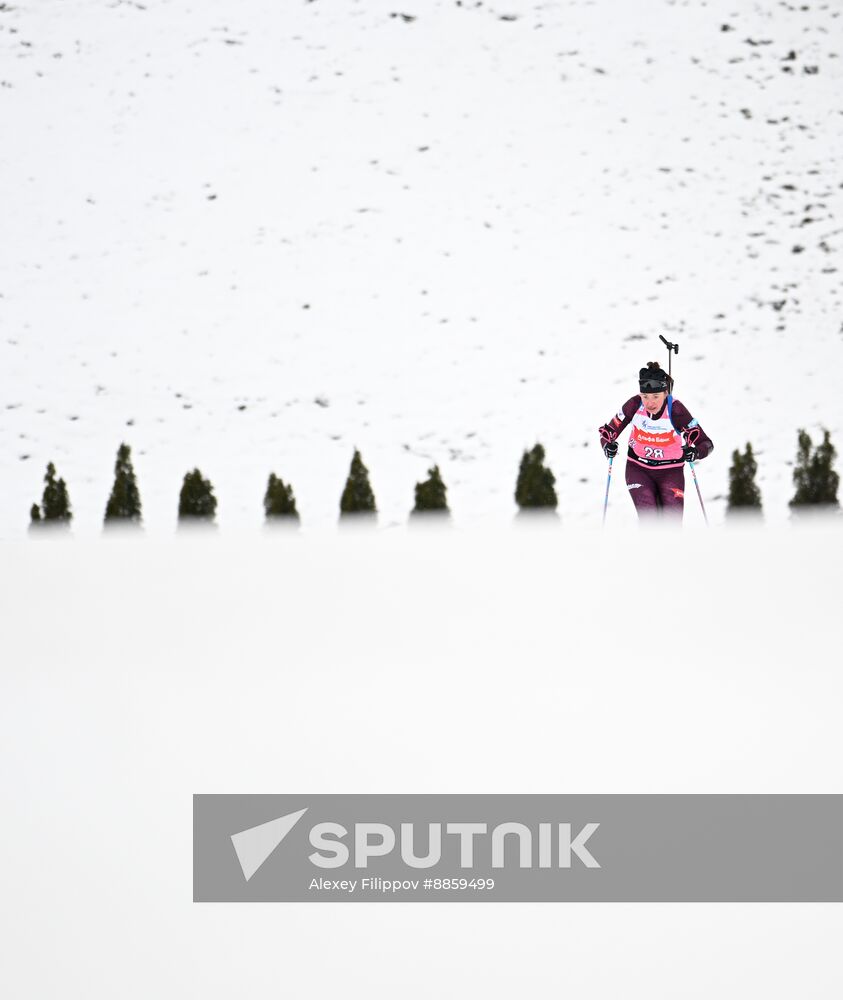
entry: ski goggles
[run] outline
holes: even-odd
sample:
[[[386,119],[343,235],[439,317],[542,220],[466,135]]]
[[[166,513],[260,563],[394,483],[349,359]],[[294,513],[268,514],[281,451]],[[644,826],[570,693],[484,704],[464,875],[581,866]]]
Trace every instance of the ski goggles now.
[[[647,378],[649,379],[639,380],[639,388],[641,392],[662,392],[667,390],[667,381],[662,379]]]

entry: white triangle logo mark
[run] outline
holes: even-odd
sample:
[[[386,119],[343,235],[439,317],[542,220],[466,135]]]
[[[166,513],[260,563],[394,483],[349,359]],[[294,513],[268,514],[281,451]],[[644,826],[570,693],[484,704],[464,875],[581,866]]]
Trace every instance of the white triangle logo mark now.
[[[231,839],[245,878],[247,882],[273,852],[296,823],[307,810],[306,808],[231,835]]]

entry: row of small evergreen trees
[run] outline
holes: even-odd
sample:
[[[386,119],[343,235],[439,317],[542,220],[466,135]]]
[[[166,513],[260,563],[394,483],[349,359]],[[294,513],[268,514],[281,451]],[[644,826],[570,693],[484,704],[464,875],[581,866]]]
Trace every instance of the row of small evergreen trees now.
[[[793,475],[795,490],[790,507],[816,506],[837,507],[839,478],[833,467],[836,452],[826,429],[822,442],[815,447],[809,435],[802,429],[798,434],[798,453]],[[514,498],[520,509],[556,508],[558,501],[553,473],[545,464],[545,452],[542,444],[537,444],[521,458]],[[142,514],[140,495],[128,445],[122,443],[117,454],[114,484],[105,509],[105,523],[140,523]],[[728,512],[761,512],[761,495],[755,480],[758,465],[748,442],[745,451],[734,450],[729,475]],[[66,481],[56,477],[55,466],[51,462],[47,467],[41,505],[33,504],[30,511],[31,525],[70,523],[72,515]],[[178,512],[179,520],[214,520],[217,504],[212,485],[197,468],[186,474],[180,491]],[[368,472],[359,451],[355,450],[346,483],[340,499],[340,515],[376,514],[377,507]],[[413,514],[433,512],[448,514],[447,490],[437,466],[432,466],[426,480],[416,484]],[[273,473],[269,477],[263,503],[267,519],[299,519],[292,487]]]
[[[115,465],[115,480],[106,506],[104,519],[106,523],[140,524],[142,517],[141,499],[129,446],[124,443],[119,448]],[[33,504],[30,509],[30,527],[71,522],[72,514],[68,490],[64,479],[58,478],[54,464],[49,462],[44,479],[45,483],[41,505]],[[198,468],[185,475],[179,497],[178,515],[180,520],[194,520],[214,521],[217,501],[211,482],[204,477]],[[368,472],[359,451],[355,450],[347,480],[340,501],[341,515],[374,514],[378,511]],[[271,472],[263,500],[266,519],[287,518],[298,520],[299,516],[292,487]],[[435,512],[448,513],[446,490],[437,465],[428,471],[428,480],[416,484],[414,513]]]
[[[833,466],[836,453],[828,430],[823,430],[823,440],[815,447],[808,433],[801,429],[798,433],[798,451],[793,473],[794,495],[789,502],[790,508],[811,507],[839,507],[838,496],[839,477]],[[748,442],[743,453],[738,450],[733,452],[729,478],[728,511],[739,512],[760,512],[762,508],[761,494],[755,481],[758,466],[751,446]]]

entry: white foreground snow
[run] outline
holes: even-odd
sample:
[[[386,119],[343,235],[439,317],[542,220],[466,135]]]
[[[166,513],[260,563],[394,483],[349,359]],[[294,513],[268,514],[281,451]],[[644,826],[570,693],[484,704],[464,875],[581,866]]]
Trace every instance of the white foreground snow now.
[[[834,996],[843,985],[838,957],[843,907],[832,905],[365,905],[237,905],[192,903],[192,795],[197,792],[737,792],[841,793],[843,685],[835,649],[839,596],[826,571],[840,563],[840,529],[725,532],[666,534],[604,535],[543,526],[505,531],[342,532],[331,538],[280,535],[236,544],[225,537],[5,544],[0,576],[3,669],[0,673],[0,853],[4,859],[2,994],[16,998],[300,995],[405,996],[528,996],[575,991],[592,997]]]

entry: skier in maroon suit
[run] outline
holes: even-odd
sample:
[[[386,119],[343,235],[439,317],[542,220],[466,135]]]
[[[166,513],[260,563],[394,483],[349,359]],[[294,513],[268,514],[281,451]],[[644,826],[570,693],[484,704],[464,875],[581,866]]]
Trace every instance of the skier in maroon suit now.
[[[639,394],[629,399],[609,421],[599,428],[601,446],[608,458],[618,453],[617,438],[627,425],[631,425],[626,467],[626,482],[640,518],[654,514],[674,515],[681,519],[684,501],[684,463],[690,461],[700,461],[712,452],[714,445],[685,406],[670,394],[670,377],[653,361],[639,371]]]

